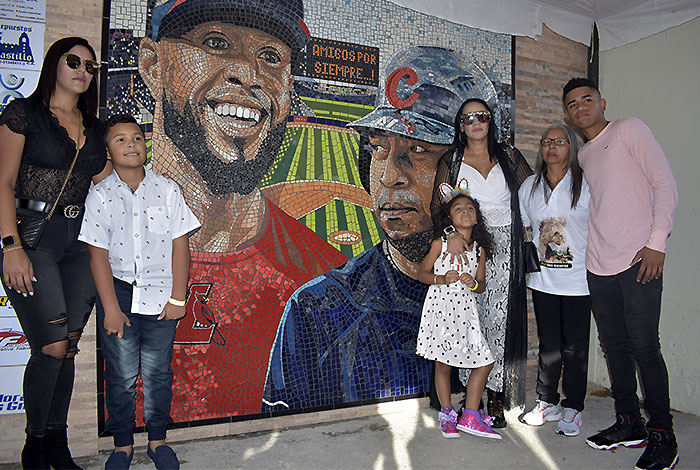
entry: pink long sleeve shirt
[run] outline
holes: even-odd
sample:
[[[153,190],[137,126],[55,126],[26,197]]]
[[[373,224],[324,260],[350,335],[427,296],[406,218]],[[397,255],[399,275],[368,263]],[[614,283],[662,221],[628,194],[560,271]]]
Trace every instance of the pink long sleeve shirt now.
[[[617,274],[629,268],[635,254],[645,246],[665,253],[667,239],[671,232],[678,201],[678,189],[669,164],[662,149],[647,126],[636,117],[611,121],[594,139],[584,145],[579,154],[580,164],[590,188],[591,197],[586,267],[592,273],[605,276]]]

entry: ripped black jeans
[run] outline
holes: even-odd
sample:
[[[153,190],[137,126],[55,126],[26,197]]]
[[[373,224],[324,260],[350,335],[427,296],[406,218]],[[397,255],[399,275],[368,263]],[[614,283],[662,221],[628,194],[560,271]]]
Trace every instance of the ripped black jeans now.
[[[31,348],[31,354],[25,370],[23,388],[28,435],[43,436],[47,427],[53,429],[65,429],[74,380],[74,357],[78,350],[77,344],[94,305],[96,291],[90,269],[87,245],[77,240],[83,215],[73,219],[67,219],[57,210],[47,225],[36,250],[25,250],[32,263],[37,280],[34,284],[34,295],[25,297],[3,285],[14,309]],[[66,340],[67,344],[65,357],[59,358],[42,352],[45,346]]]

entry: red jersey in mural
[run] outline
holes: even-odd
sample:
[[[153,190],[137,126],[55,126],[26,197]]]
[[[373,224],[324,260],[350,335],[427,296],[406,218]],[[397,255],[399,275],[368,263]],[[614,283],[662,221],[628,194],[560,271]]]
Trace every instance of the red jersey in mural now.
[[[269,216],[264,234],[255,244],[239,252],[227,253],[192,252],[191,257],[190,284],[187,300],[187,316],[180,321],[176,334],[172,365],[174,372],[172,414],[174,421],[179,422],[254,413],[259,413],[270,351],[286,301],[296,289],[311,279],[345,262],[346,257],[305,226],[268,201]]]

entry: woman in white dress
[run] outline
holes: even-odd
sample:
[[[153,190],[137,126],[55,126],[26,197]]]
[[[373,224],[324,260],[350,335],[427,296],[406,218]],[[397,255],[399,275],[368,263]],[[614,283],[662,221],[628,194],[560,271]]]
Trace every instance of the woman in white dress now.
[[[454,185],[459,178],[467,178],[472,195],[481,205],[487,227],[494,238],[494,254],[486,263],[486,278],[489,288],[477,297],[477,304],[487,342],[494,356],[495,363],[487,382],[488,412],[494,419],[494,428],[506,427],[503,409],[525,405],[525,373],[527,342],[525,275],[523,263],[523,230],[519,207],[518,190],[520,183],[533,172],[519,151],[496,140],[496,129],[490,107],[482,99],[469,99],[462,104],[455,118],[455,130],[454,151],[446,153],[439,163],[431,208],[435,217],[438,212],[440,184],[446,182]],[[463,258],[466,246],[462,238],[453,233],[445,233],[448,240],[447,250],[457,259]],[[460,377],[465,383],[470,370],[460,370]]]

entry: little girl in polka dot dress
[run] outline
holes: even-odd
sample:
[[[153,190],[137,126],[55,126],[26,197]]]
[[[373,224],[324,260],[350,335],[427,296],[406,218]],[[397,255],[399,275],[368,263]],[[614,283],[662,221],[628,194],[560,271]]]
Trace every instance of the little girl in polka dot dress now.
[[[469,195],[467,179],[461,179],[455,188],[443,183],[440,189],[442,196],[440,211],[441,225],[435,233],[443,233],[443,228],[451,225],[469,244],[466,262],[452,263],[443,238],[434,240],[419,269],[419,280],[430,285],[423,308],[421,322],[417,340],[417,354],[435,362],[435,385],[441,408],[438,418],[441,424],[442,435],[447,438],[459,437],[459,430],[482,437],[501,439],[500,435],[492,430],[489,417],[478,409],[488,375],[493,366],[494,360],[481,329],[476,303],[475,294],[485,291],[485,261],[492,251],[492,237],[486,229],[478,202]],[[465,408],[460,420],[451,404],[451,390],[450,377],[451,367],[468,368],[473,369],[468,382]]]

